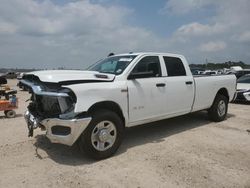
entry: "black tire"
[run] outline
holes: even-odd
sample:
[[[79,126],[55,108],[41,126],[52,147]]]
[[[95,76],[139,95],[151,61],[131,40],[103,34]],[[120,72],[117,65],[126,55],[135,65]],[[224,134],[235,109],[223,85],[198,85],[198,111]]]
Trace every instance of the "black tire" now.
[[[6,110],[8,111],[4,111],[6,117],[9,118],[14,118],[16,116],[16,112],[13,110]]]
[[[212,105],[208,111],[209,118],[213,121],[218,122],[223,121],[226,117],[228,109],[228,98],[223,95],[217,94]],[[220,110],[220,105],[224,103],[225,105],[225,109],[224,109],[222,114]]]
[[[91,115],[92,119],[90,123],[86,129],[81,135],[78,141],[78,144],[81,151],[85,153],[90,157],[98,160],[107,158],[111,156],[116,152],[120,145],[122,141],[124,132],[124,126],[122,121],[120,117],[114,112],[107,110],[98,110]],[[92,143],[91,138],[93,132],[96,127],[97,124],[106,121],[112,122],[115,127],[116,131],[116,138],[112,146],[106,150],[104,151],[100,151],[95,148]]]

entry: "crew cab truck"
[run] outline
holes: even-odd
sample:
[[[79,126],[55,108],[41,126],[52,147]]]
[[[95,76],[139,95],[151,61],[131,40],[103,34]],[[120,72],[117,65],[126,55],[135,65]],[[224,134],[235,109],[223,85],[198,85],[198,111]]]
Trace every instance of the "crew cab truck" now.
[[[233,75],[222,75],[208,76],[204,75],[195,77],[192,75],[185,57],[181,55],[166,53],[130,53],[110,56],[98,62],[85,71],[60,70],[31,72],[26,74],[21,81],[24,86],[28,88],[31,93],[31,102],[28,107],[25,117],[29,131],[29,136],[33,136],[33,129],[39,127],[47,132],[45,133],[52,143],[59,143],[71,146],[76,142],[80,148],[93,158],[98,159],[103,159],[113,155],[121,144],[125,128],[178,116],[202,110],[207,110],[210,118],[214,121],[221,121],[226,118],[228,107],[228,103],[233,99],[236,88],[236,77]]]

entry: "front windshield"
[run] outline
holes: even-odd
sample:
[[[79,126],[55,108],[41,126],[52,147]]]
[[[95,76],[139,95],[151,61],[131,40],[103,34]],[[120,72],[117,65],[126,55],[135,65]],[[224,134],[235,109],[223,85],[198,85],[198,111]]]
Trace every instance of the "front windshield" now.
[[[97,71],[101,73],[109,73],[117,75],[121,74],[129,64],[136,56],[137,55],[126,55],[122,56],[112,56],[104,59],[98,62],[89,68],[88,69],[88,70],[93,71]]]
[[[250,75],[248,75],[240,77],[237,81],[237,83],[250,83]]]

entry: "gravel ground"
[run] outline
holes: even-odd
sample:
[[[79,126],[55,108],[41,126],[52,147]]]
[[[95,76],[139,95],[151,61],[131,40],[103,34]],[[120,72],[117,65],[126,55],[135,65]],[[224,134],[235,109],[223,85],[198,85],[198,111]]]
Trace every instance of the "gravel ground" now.
[[[23,115],[27,105],[24,101],[29,98],[28,92],[18,91],[20,106],[17,111],[17,117],[13,119],[6,119],[1,111],[0,114],[0,187],[101,187],[214,187],[250,187],[250,132],[246,131],[250,129],[250,105],[242,104],[230,104],[227,120],[219,123],[209,122],[206,112],[200,112],[151,124],[128,129],[122,145],[116,155],[108,159],[100,161],[94,161],[87,158],[84,154],[80,154],[76,146],[70,147],[62,145],[50,143],[41,130],[35,130],[33,138],[28,138],[26,126]],[[10,80],[9,85],[15,86],[16,80]]]

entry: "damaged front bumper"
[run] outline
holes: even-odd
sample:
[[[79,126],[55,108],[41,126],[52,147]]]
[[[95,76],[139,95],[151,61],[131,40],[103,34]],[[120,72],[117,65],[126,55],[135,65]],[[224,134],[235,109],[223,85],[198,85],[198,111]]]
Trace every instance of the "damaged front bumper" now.
[[[29,136],[33,136],[33,129],[40,127],[45,127],[46,131],[46,135],[52,143],[59,143],[70,146],[74,144],[81,134],[87,127],[91,120],[91,118],[90,117],[78,119],[68,119],[50,118],[41,120],[41,121],[35,117],[28,111],[27,110],[24,116],[28,126],[29,132]]]
[[[33,130],[39,127],[43,130],[46,129],[46,135],[52,143],[59,143],[72,146],[82,133],[87,127],[91,120],[91,117],[78,118],[73,111],[74,106],[74,102],[68,99],[72,97],[67,93],[63,92],[46,89],[44,89],[44,83],[40,84],[36,84],[30,81],[26,80],[21,80],[20,82],[27,87],[32,94],[32,99],[33,107],[29,105],[27,110],[24,115],[29,131],[29,136],[33,136]]]

